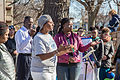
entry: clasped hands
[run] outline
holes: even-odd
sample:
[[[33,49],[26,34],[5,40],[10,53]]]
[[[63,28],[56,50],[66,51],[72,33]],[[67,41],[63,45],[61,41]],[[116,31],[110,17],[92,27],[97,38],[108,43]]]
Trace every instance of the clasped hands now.
[[[57,49],[59,53],[58,54],[57,56],[60,56],[64,54],[73,52],[73,50],[71,50],[75,47],[74,46],[70,44],[71,45],[65,45],[61,44],[58,49]]]

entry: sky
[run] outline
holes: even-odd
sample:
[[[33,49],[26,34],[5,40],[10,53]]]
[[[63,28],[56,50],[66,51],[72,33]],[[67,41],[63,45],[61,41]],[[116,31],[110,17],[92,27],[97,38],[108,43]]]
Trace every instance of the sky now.
[[[74,18],[75,23],[76,22],[79,21],[81,17],[80,12],[81,14],[81,9],[84,9],[84,6],[83,6],[78,2],[75,0],[71,0],[69,12],[70,13],[69,16]],[[101,13],[102,11],[105,16],[110,10],[110,9],[108,4],[104,4],[101,6],[105,6],[105,10],[104,8],[101,8],[99,12]],[[113,10],[114,8],[117,12],[117,8],[116,5],[112,0],[111,3],[110,3],[112,7]]]

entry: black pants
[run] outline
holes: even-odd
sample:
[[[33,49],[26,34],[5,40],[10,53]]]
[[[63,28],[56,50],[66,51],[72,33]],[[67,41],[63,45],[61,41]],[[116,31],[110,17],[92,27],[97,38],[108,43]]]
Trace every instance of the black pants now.
[[[20,53],[18,56],[17,61],[17,66],[16,70],[17,68],[16,80],[32,80],[30,68],[31,64],[31,55],[28,55]]]

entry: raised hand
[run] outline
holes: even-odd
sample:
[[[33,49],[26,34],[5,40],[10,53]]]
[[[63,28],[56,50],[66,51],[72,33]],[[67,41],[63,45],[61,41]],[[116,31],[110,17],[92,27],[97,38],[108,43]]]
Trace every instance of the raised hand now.
[[[93,43],[92,41],[90,45],[93,46],[94,46],[100,43],[99,41],[93,41]]]

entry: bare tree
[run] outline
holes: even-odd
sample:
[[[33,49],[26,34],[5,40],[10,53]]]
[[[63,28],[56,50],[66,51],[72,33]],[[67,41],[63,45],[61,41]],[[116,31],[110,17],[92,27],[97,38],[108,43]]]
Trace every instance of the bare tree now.
[[[107,26],[105,24],[109,22],[110,19],[108,15],[106,14],[107,15],[103,15],[103,13],[99,13],[101,14],[98,14],[96,20],[95,21],[97,26],[100,22],[102,26]],[[99,25],[99,27],[100,27],[100,26]]]
[[[79,19],[77,20],[82,21],[83,25],[85,21],[86,22],[85,20],[87,15],[87,11],[83,8],[82,9],[82,4],[80,9],[80,5],[79,7],[77,3],[76,5],[76,1],[72,0],[71,1],[72,6],[71,4],[72,7],[70,7],[71,9],[71,13],[70,11],[69,15],[75,19]],[[73,9],[75,10],[73,11],[72,12]],[[75,2],[75,3],[74,4],[74,2]],[[80,15],[81,15],[81,16],[80,17]]]
[[[118,11],[118,14],[120,14],[120,0],[113,0],[115,4],[116,4],[118,8],[117,7]]]
[[[79,2],[85,7],[85,9],[88,13],[88,27],[94,27],[95,25],[95,20],[101,6],[104,1],[109,1],[107,0],[76,0]]]
[[[55,35],[58,31],[60,23],[59,23],[61,19],[65,17],[69,17],[69,10],[70,0],[44,0],[44,7],[43,14],[49,14],[52,18],[55,24],[54,30],[53,31]]]
[[[33,20],[34,18],[34,22],[35,24],[37,20],[42,13],[44,7],[43,6],[43,0],[36,0],[38,1],[30,0],[25,1],[27,2],[23,2],[20,0],[15,4],[14,5],[14,17],[13,15],[14,19],[14,25],[22,24],[23,20],[25,16],[32,16]]]
[[[108,6],[109,4],[110,9],[112,9],[112,7],[110,3],[112,1],[108,1]]]

